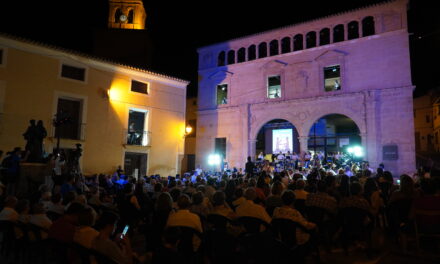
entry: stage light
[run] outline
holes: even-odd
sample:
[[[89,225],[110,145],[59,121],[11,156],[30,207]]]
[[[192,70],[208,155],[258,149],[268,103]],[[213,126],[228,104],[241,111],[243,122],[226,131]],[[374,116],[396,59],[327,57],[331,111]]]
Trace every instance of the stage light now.
[[[358,146],[347,147],[347,152],[355,157],[362,157],[363,155],[363,151],[362,147]]]
[[[208,164],[212,166],[217,165],[219,165],[221,161],[220,155],[216,154],[211,154],[209,155],[208,156]]]
[[[192,127],[188,125],[185,129],[186,133],[186,134],[190,134],[192,131]]]

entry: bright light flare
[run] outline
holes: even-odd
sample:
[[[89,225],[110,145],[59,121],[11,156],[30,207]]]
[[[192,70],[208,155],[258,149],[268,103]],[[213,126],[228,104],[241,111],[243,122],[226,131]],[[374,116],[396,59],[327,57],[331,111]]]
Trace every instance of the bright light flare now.
[[[216,154],[211,154],[209,155],[208,156],[208,164],[212,166],[217,165],[219,165],[221,161],[220,155]]]

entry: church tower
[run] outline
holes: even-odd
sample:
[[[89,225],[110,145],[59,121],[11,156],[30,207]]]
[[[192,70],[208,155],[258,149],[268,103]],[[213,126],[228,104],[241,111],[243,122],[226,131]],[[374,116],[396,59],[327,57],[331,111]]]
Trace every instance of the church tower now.
[[[109,0],[109,9],[108,24],[108,28],[115,29],[131,29],[144,30],[145,28],[146,13],[143,4],[142,0]]]

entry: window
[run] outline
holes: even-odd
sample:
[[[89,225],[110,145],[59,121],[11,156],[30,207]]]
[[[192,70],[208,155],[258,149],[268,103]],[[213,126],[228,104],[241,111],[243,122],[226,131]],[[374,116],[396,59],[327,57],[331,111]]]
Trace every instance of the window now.
[[[128,145],[132,145],[147,146],[149,142],[148,137],[148,131],[145,130],[146,125],[147,121],[146,123],[147,112],[139,111],[132,109],[129,110],[128,124],[127,139],[127,143]]]
[[[325,91],[331,91],[340,90],[341,88],[340,69],[340,65],[336,65],[332,66],[326,67],[324,69],[324,79]]]
[[[240,48],[237,53],[237,63],[240,63],[245,61],[246,57],[246,49],[244,48]]]
[[[266,42],[262,42],[264,43],[260,43],[258,47],[258,58],[262,58],[267,57],[267,46]]]
[[[65,139],[70,139],[77,140],[81,139],[83,127],[81,120],[82,107],[83,103],[82,100],[75,100],[64,98],[58,98],[57,107],[57,113],[55,117],[56,123],[60,124],[55,126],[55,137],[59,137]]]
[[[118,23],[121,15],[123,14],[120,8],[119,8],[115,11],[114,22],[117,23]]]
[[[220,84],[222,85],[217,85],[217,105],[227,104],[228,102],[227,94],[228,90],[228,85],[226,84]]]
[[[135,10],[131,9],[128,14],[128,23],[133,24],[134,20],[134,11]]]
[[[339,42],[344,41],[344,25],[340,24],[336,26],[335,26],[333,30],[333,42]]]
[[[225,66],[225,62],[226,60],[225,55],[226,57],[225,52],[226,51],[221,51],[218,56],[218,61],[217,66]]]
[[[279,54],[278,40],[272,40],[269,45],[270,45],[270,56],[274,56]]]
[[[85,81],[85,68],[81,68],[63,64],[62,66],[61,75],[62,77],[76,80],[81,81]]]
[[[307,33],[306,38],[306,48],[311,48],[316,47],[316,32],[312,31],[312,32]]]
[[[0,65],[3,65],[3,55],[4,57],[3,53],[4,55],[4,50],[2,49],[0,49]]]
[[[281,40],[281,52],[283,53],[287,53],[291,52],[291,41],[289,37],[286,37]]]
[[[426,115],[426,123],[430,123],[430,116],[428,115]]]
[[[363,37],[373,35],[375,34],[375,27],[374,18],[371,16],[367,17],[362,20],[362,32]]]
[[[279,75],[277,76],[270,76],[268,79],[267,97],[272,99],[273,98],[280,98],[281,96],[281,79]]]
[[[358,23],[357,21],[353,21],[348,24],[348,40],[355,39],[355,38],[359,38],[359,28]]]
[[[225,157],[226,159],[226,138],[215,138],[215,153],[221,155],[221,156],[222,161]]]
[[[319,44],[320,46],[329,44],[330,42],[330,30],[329,28],[325,28],[320,31]]]
[[[234,64],[235,62],[235,52],[234,50],[230,50],[229,52],[228,50],[227,59],[227,63],[230,64]]]
[[[294,47],[294,51],[301,50],[303,49],[303,35],[299,34],[297,34],[296,36],[295,34],[293,41]]]
[[[131,91],[134,92],[146,94],[148,94],[148,84],[146,83],[141,82],[133,80],[132,79],[131,87]]]
[[[256,58],[256,46],[254,45],[252,45],[248,47],[248,59],[249,61],[257,59]]]

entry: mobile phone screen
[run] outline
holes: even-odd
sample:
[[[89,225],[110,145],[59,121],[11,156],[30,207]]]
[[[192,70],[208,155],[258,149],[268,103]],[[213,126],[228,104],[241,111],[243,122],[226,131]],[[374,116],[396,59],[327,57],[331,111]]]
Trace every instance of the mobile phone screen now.
[[[121,238],[122,240],[123,236],[125,236],[129,228],[129,227],[130,226],[126,225],[123,230],[122,235],[121,233]]]

